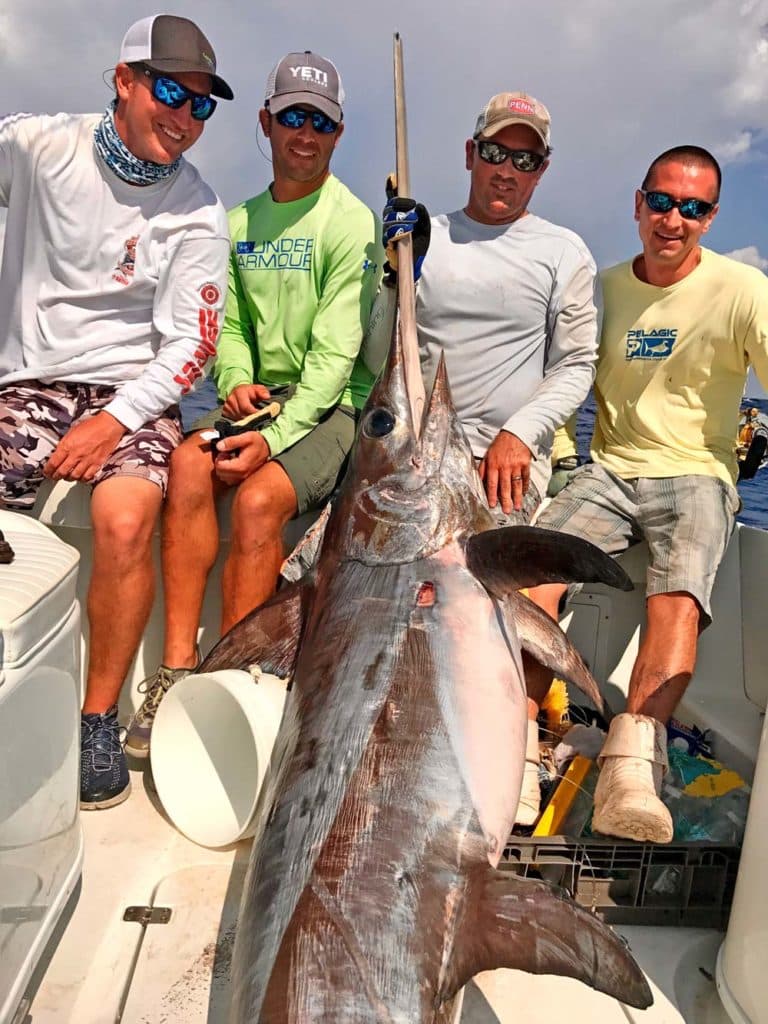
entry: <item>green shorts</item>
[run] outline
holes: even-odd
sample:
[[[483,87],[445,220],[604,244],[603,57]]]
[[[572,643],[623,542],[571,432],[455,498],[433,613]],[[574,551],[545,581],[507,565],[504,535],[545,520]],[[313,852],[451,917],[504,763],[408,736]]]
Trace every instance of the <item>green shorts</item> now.
[[[297,498],[297,516],[323,505],[333,492],[346,470],[347,458],[354,440],[358,413],[351,405],[340,405],[329,411],[312,431],[292,446],[272,458],[281,465],[294,488]],[[216,420],[222,418],[222,404],[192,425],[191,433],[212,428]]]
[[[347,459],[355,438],[357,411],[351,406],[344,405],[337,407],[326,414],[312,431],[294,445],[272,458],[283,467],[295,490],[297,497],[297,516],[323,505],[340,482],[346,469]]]

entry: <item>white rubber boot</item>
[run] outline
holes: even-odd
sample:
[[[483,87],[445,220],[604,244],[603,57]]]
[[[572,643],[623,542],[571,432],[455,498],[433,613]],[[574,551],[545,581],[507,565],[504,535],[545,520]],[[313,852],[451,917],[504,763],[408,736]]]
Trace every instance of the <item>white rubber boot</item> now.
[[[521,791],[516,818],[516,823],[524,826],[532,826],[536,821],[540,812],[539,766],[540,760],[538,723],[532,720],[528,720],[525,764]]]
[[[659,797],[662,779],[668,766],[666,727],[657,720],[647,716],[623,713],[612,719],[607,738],[599,757],[600,773],[596,789],[592,825],[594,830],[605,835],[655,843],[670,843],[673,837],[673,825],[670,813]]]

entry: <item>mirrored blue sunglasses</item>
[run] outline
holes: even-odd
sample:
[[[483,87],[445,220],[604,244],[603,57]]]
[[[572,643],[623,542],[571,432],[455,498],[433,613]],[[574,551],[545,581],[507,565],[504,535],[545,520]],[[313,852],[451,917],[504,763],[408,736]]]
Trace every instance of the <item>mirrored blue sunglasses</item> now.
[[[173,79],[159,74],[145,65],[140,65],[141,72],[151,80],[151,89],[153,97],[163,104],[173,109],[180,109],[187,101],[191,101],[191,115],[195,120],[204,121],[210,118],[217,106],[217,101],[209,95],[192,92]]]
[[[664,214],[669,213],[672,209],[677,208],[684,219],[701,220],[710,214],[716,204],[693,197],[680,200],[676,200],[669,194],[664,192],[640,190],[649,209],[655,213]]]
[[[338,123],[320,111],[311,111],[296,107],[290,107],[279,112],[274,115],[281,126],[293,129],[300,129],[309,117],[313,128],[316,133],[329,134],[335,132],[338,127]]]

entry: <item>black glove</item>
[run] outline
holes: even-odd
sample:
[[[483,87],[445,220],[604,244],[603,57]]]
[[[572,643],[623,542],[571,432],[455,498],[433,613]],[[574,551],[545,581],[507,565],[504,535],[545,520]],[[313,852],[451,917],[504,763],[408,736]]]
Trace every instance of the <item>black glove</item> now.
[[[382,214],[383,226],[383,240],[387,257],[384,267],[384,277],[388,284],[394,284],[397,276],[397,263],[396,240],[410,234],[412,242],[414,273],[414,282],[419,279],[423,262],[429,246],[431,230],[430,217],[424,205],[406,197],[393,196],[389,199]]]

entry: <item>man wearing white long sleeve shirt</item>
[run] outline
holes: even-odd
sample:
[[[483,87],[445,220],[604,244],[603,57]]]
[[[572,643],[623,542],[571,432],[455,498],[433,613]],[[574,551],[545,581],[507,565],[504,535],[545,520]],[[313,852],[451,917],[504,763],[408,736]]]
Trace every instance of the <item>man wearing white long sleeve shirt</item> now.
[[[12,116],[0,119],[0,204],[8,209],[0,292],[0,503],[11,510],[30,511],[43,477],[92,483],[93,571],[89,592],[90,656],[81,727],[81,805],[86,808],[109,807],[127,798],[131,785],[119,737],[116,701],[150,611],[154,593],[150,540],[166,486],[168,458],[181,437],[177,402],[201,376],[216,348],[226,287],[229,230],[221,202],[182,155],[199,138],[219,96],[231,100],[233,91],[217,74],[212,46],[193,21],[162,14],[135,22],[124,38],[115,72],[116,98],[104,115]]]

